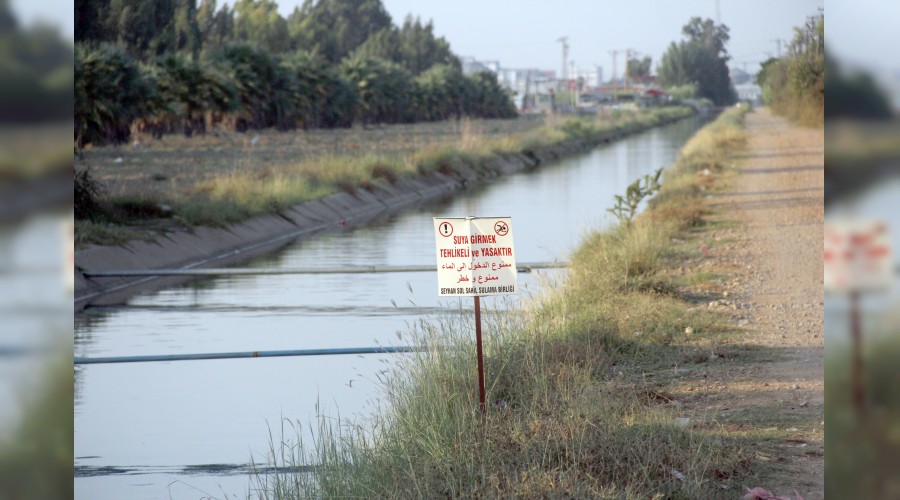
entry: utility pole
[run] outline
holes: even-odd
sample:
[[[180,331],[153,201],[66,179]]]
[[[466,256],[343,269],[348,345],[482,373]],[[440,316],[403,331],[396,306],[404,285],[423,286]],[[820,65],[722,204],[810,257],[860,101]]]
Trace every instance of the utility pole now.
[[[608,51],[612,58],[612,77],[610,81],[613,88],[613,97],[615,101],[617,98],[616,84],[617,76],[617,58],[620,53],[626,53],[631,50],[612,50]]]
[[[579,94],[578,81],[578,77],[579,79],[577,68],[574,60],[570,61],[572,82],[573,82],[574,86],[573,103],[572,101],[573,106],[577,106]]]
[[[625,66],[623,78],[623,82],[627,88],[629,85],[629,76],[628,67],[629,63],[633,58],[632,52],[633,53],[632,49],[625,49]]]
[[[624,51],[618,50],[610,50],[609,53],[612,57],[612,76],[610,82],[614,86],[617,79],[617,59],[618,55]]]
[[[532,109],[537,106],[532,106],[529,104],[529,100],[531,97],[531,90],[532,70],[528,69],[530,70],[526,70],[526,76],[525,89],[522,104],[522,109]]]
[[[777,58],[781,59],[782,54],[781,49],[781,44],[783,40],[784,39],[778,38],[777,38],[772,41],[776,42],[777,50]]]
[[[721,0],[716,0],[715,2],[716,14],[716,23],[717,25],[721,25],[720,1]]]
[[[561,80],[568,81],[568,73],[567,69],[568,59],[568,51],[569,47],[568,42],[568,36],[563,36],[556,41],[562,43],[562,67]]]

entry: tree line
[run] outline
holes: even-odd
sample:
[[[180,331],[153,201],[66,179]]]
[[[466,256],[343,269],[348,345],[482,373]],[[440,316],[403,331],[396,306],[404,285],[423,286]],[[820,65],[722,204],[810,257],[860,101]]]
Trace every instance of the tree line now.
[[[22,26],[9,5],[8,1],[0,0],[0,123],[25,123],[55,121],[69,118],[72,107],[72,86],[73,82],[72,65],[72,47],[51,27],[39,25],[28,27]]]
[[[727,63],[730,59],[726,46],[730,38],[729,29],[725,24],[716,24],[713,20],[694,17],[681,29],[685,39],[677,43],[672,42],[663,55],[657,70],[659,81],[669,87],[690,87],[696,96],[710,99],[717,105],[727,105],[735,102],[737,96],[730,79]]]
[[[493,74],[482,73],[466,76],[445,39],[434,35],[432,23],[408,17],[401,26],[395,26],[380,0],[308,0],[284,19],[272,0],[243,0],[218,6],[215,0],[157,0],[76,0],[75,5],[75,144],[125,142],[133,132],[201,134],[214,125],[237,131],[273,127],[279,129],[349,127],[353,124],[396,123],[464,117],[511,118],[517,113],[508,94],[499,86]]]
[[[763,91],[763,101],[774,111],[797,121],[812,125],[822,124],[825,112],[826,58],[825,54],[824,15],[810,17],[803,26],[795,28],[795,34],[787,49],[786,57],[771,58],[761,64],[761,69],[757,74],[756,81]]]

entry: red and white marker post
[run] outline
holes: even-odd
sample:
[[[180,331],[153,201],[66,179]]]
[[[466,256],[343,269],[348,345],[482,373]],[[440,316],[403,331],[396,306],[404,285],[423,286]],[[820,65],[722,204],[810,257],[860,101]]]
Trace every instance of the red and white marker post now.
[[[485,394],[480,300],[481,296],[517,294],[517,274],[510,217],[466,217],[462,218],[434,218],[439,296],[474,296],[479,401],[481,411],[485,411]]]
[[[893,279],[893,265],[887,224],[881,221],[842,220],[827,222],[824,227],[824,252],[823,256],[824,288],[826,293],[847,294],[850,300],[850,320],[852,343],[853,400],[858,414],[864,412],[865,394],[863,375],[862,348],[862,327],[859,306],[859,298],[862,293],[884,293],[891,290]]]

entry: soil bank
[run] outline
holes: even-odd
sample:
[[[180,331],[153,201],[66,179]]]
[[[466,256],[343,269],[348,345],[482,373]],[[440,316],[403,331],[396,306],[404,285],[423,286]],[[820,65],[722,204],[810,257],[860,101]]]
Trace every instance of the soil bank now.
[[[710,302],[701,306],[730,314],[733,323],[745,328],[746,336],[742,342],[764,352],[762,359],[742,360],[720,364],[673,383],[691,408],[714,415],[723,426],[737,432],[772,431],[789,435],[773,449],[761,448],[755,453],[762,460],[772,462],[776,472],[768,477],[761,477],[759,485],[779,495],[793,495],[795,490],[806,500],[824,498],[824,335],[822,250],[824,214],[824,131],[793,126],[763,109],[746,116],[747,148],[739,160],[737,173],[725,190],[708,197],[707,204],[715,214],[709,219],[721,222],[721,228],[709,233],[709,256],[701,262],[701,270],[726,277],[708,291]]]

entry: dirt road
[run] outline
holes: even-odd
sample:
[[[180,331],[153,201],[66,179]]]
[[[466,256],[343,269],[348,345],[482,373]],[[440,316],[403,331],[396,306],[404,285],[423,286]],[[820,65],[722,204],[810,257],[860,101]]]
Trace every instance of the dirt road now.
[[[734,323],[744,329],[745,337],[733,346],[734,358],[712,366],[692,381],[697,389],[691,403],[695,409],[715,413],[717,422],[747,438],[758,459],[772,465],[763,467],[756,484],[781,495],[794,495],[795,490],[806,499],[824,498],[824,340],[822,272],[824,139],[822,130],[796,127],[762,109],[747,115],[748,145],[740,156],[736,176],[726,180],[725,189],[707,197],[715,230],[708,233],[709,256],[702,265],[704,270],[723,277],[706,293],[717,298],[705,307],[729,313]],[[728,358],[727,346],[720,354]]]

